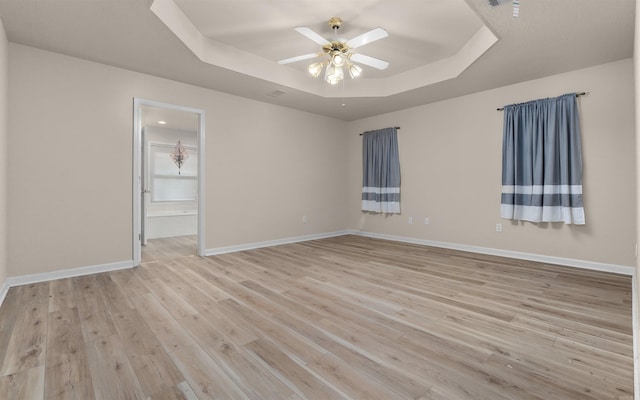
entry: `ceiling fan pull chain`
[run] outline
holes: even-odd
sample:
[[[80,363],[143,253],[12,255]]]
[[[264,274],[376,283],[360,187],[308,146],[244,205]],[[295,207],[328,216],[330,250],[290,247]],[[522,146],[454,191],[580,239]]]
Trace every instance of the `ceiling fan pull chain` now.
[[[520,1],[518,0],[513,0],[513,18],[517,18],[519,15],[519,6]]]

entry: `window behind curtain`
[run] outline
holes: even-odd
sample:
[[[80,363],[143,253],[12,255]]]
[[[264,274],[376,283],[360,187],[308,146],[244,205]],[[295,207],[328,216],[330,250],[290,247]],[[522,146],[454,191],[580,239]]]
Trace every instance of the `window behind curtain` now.
[[[564,222],[568,224],[585,224],[582,191],[582,164],[581,141],[576,94],[571,93],[555,98],[537,100],[526,103],[504,106],[504,121],[501,212],[503,218],[536,222]]]
[[[400,213],[400,166],[396,128],[386,128],[380,130],[365,132],[363,136],[363,173],[362,196],[362,211],[385,213]]]

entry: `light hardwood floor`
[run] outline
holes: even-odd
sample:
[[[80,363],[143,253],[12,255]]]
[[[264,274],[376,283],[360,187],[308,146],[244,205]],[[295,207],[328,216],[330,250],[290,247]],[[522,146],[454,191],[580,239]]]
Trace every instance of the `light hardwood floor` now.
[[[533,399],[632,400],[633,378],[630,277],[350,236],[345,236],[204,258],[189,256],[145,262],[139,268],[11,288],[0,310],[0,399],[419,399]]]
[[[193,255],[197,255],[197,235],[191,235],[187,236],[183,236],[148,240],[146,245],[142,246],[141,259],[142,262],[147,262],[163,260]]]

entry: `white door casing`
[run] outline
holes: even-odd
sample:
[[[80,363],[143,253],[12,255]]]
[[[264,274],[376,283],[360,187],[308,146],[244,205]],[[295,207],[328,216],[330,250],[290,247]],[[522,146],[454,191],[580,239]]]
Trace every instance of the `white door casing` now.
[[[145,196],[143,184],[143,170],[142,166],[143,160],[142,116],[141,107],[152,107],[196,114],[198,118],[198,130],[197,135],[198,139],[198,181],[197,192],[198,212],[197,233],[198,255],[203,256],[205,252],[205,160],[205,110],[138,98],[134,98],[133,105],[133,211],[132,216],[133,235],[132,239],[133,245],[133,264],[137,266],[141,260],[143,208],[143,200]]]

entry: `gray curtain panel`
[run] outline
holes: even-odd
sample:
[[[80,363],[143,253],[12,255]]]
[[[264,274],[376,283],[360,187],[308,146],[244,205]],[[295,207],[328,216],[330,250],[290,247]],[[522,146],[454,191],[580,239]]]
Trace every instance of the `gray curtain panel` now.
[[[581,139],[576,94],[570,93],[556,98],[542,99],[520,104],[505,106],[504,113],[501,212],[503,218],[536,222],[563,222],[569,224],[585,224],[582,191],[582,166]]]
[[[363,133],[363,172],[362,195],[362,211],[382,213],[400,213],[400,167],[396,127],[377,130]]]

